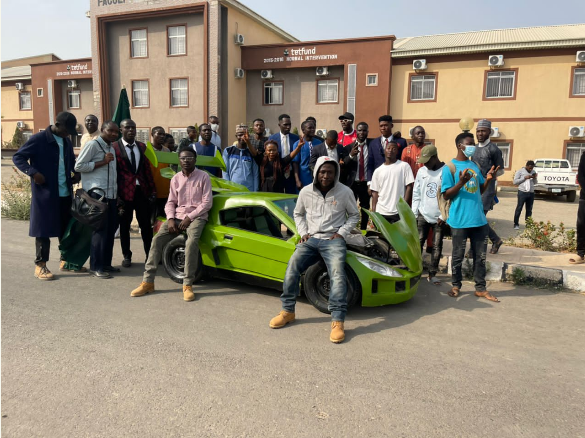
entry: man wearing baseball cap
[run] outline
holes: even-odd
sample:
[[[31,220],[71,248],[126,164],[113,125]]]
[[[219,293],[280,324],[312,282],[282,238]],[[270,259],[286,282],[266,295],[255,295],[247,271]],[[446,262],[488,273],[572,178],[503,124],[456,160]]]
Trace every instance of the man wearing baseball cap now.
[[[414,184],[412,203],[412,210],[417,219],[421,252],[430,230],[432,230],[433,236],[433,249],[431,253],[431,263],[429,269],[428,281],[436,285],[441,284],[436,276],[442,251],[444,229],[446,226],[441,215],[437,198],[441,184],[443,167],[445,164],[438,159],[437,148],[433,145],[429,145],[422,148],[417,162],[424,165],[418,170]]]
[[[357,138],[357,134],[353,127],[354,120],[354,116],[351,112],[346,112],[338,117],[340,121],[342,129],[338,134],[338,139],[337,143],[345,147],[346,146],[354,142]]]
[[[20,171],[31,177],[32,200],[31,204],[29,236],[35,237],[36,251],[34,276],[41,280],[51,280],[55,277],[46,266],[50,251],[50,237],[62,238],[71,217],[70,213],[72,198],[72,184],[79,180],[79,174],[73,174],[75,158],[69,135],[77,135],[76,127],[77,123],[76,117],[68,112],[61,112],[57,116],[54,124],[34,135],[19,149],[13,157],[14,164]],[[76,272],[86,272],[86,268],[80,268]],[[65,267],[65,261],[61,261],[61,267]]]

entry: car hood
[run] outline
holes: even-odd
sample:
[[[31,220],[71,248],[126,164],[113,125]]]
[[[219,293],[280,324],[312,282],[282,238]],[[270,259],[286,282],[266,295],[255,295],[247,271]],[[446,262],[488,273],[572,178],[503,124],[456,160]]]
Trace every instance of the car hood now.
[[[416,272],[422,271],[422,259],[416,218],[407,202],[402,197],[397,204],[398,213],[401,219],[392,225],[387,221],[378,213],[365,210],[378,230],[387,240],[392,246],[409,270]]]

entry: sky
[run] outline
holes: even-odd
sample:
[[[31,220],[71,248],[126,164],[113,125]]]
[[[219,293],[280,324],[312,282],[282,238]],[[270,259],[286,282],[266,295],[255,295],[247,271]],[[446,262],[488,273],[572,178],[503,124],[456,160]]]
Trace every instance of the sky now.
[[[467,31],[577,23],[585,21],[585,0],[492,0],[488,1],[422,0],[293,0],[241,0],[239,1],[300,40],[338,39],[384,35],[403,37]],[[90,35],[90,20],[84,15],[89,9],[89,0],[1,0],[1,60],[14,59],[53,52],[64,60],[91,56]]]

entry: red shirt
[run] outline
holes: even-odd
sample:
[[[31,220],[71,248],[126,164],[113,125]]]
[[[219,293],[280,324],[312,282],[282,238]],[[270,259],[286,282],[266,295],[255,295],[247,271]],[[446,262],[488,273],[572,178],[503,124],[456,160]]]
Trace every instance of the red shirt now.
[[[357,137],[357,133],[355,129],[354,129],[351,134],[346,134],[343,130],[338,133],[338,139],[337,143],[342,145],[343,146],[349,145],[355,141]]]
[[[410,166],[414,176],[416,179],[416,175],[419,169],[424,166],[424,164],[416,162],[420,156],[424,144],[421,148],[414,144],[410,144],[402,151],[401,160],[405,162]]]

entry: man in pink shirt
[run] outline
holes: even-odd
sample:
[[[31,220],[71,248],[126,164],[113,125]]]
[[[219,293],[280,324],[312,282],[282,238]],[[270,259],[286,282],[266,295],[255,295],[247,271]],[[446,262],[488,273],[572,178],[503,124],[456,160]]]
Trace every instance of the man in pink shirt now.
[[[185,146],[179,152],[179,158],[182,170],[173,177],[170,183],[170,190],[168,200],[165,206],[167,220],[161,227],[158,233],[154,238],[148,256],[142,282],[139,287],[130,292],[132,297],[138,297],[154,291],[154,281],[158,265],[161,261],[163,250],[166,244],[182,232],[186,232],[187,236],[185,251],[185,277],[183,281],[183,293],[185,301],[193,301],[195,297],[192,288],[198,261],[198,242],[208,218],[208,212],[212,206],[212,188],[209,175],[204,171],[195,168],[197,153],[191,146]]]

